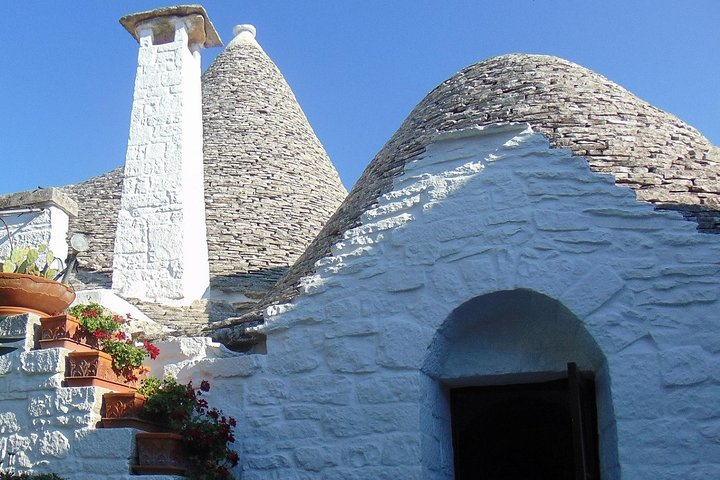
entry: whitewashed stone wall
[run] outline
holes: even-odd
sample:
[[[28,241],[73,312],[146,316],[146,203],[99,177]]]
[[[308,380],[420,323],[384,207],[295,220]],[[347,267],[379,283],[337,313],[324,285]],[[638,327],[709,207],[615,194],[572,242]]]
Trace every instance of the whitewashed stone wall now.
[[[154,365],[153,372],[176,373],[181,380],[211,380],[210,401],[238,419],[237,435],[244,479],[372,479],[453,478],[447,391],[452,387],[500,380],[517,381],[532,375],[559,375],[568,359],[597,372],[603,479],[704,479],[720,477],[720,410],[716,404],[720,391],[718,299],[720,295],[720,243],[717,236],[702,234],[677,214],[657,211],[635,199],[633,191],[615,185],[611,177],[590,172],[584,159],[550,147],[545,138],[520,124],[444,134],[394,182],[394,187],[318,265],[316,274],[303,280],[302,293],[292,304],[270,307],[266,313],[267,355],[234,355],[206,341],[175,340],[164,347],[166,365]],[[69,465],[81,460],[75,434],[51,423],[42,435],[66,432]],[[29,415],[24,397],[10,409],[16,416]],[[45,451],[48,468],[58,465],[58,458]]]
[[[203,185],[200,45],[188,42],[188,28],[182,18],[177,18],[174,42],[153,45],[152,25],[139,26],[140,47],[121,203],[114,248],[113,269],[113,289],[122,297],[187,305],[202,297],[209,283]]]
[[[100,410],[105,389],[90,387],[62,387],[65,369],[65,357],[69,351],[59,348],[33,351],[39,319],[36,315],[19,315],[12,317],[0,317],[0,336],[7,338],[18,337],[17,341],[1,345],[17,347],[15,351],[0,356],[0,450],[4,469],[19,472],[55,473],[68,480],[107,478],[115,480],[128,479],[134,451],[134,429],[95,429],[95,425],[100,419]]]
[[[720,410],[716,403],[720,391],[718,299],[720,295],[720,243],[716,236],[696,233],[693,223],[636,200],[633,191],[615,185],[612,176],[591,173],[585,160],[560,149],[550,149],[546,139],[520,124],[444,134],[394,181],[394,187],[318,265],[317,274],[304,280],[301,295],[290,305],[271,307],[267,313],[267,356],[201,360],[178,370],[181,378],[212,377],[215,398],[228,413],[238,415],[243,479],[294,478],[452,478],[452,465],[447,388],[501,379],[520,380],[524,371],[558,376],[569,359],[597,372],[603,479],[703,479],[720,477]],[[554,335],[564,328],[575,329],[561,355]],[[512,307],[518,316],[515,327],[503,324],[502,314]],[[511,296],[520,306],[496,300],[497,291]],[[532,309],[544,303],[557,310]],[[448,354],[456,346],[458,355]]]
[[[3,216],[3,220],[7,223],[15,247],[26,246],[36,247],[42,244],[47,245],[57,257],[64,260],[68,252],[66,238],[68,227],[68,216],[61,210],[55,207],[47,207],[39,211]],[[5,256],[9,254],[11,247],[3,224],[2,229],[2,241],[0,245],[0,256]]]
[[[11,243],[8,237],[8,229],[14,246],[27,246],[36,247],[43,244],[49,247],[57,258],[64,261],[68,254],[67,235],[70,215],[77,215],[77,204],[56,189],[51,188],[0,196],[0,215],[5,223],[0,225],[0,257],[8,255],[11,249]],[[61,267],[59,262],[54,268]]]

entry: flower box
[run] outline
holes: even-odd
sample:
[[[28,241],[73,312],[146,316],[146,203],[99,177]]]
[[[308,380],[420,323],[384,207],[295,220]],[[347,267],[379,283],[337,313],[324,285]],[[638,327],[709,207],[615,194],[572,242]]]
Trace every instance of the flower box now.
[[[139,377],[147,372],[147,368],[134,370],[133,374],[137,379],[129,382],[123,373],[113,369],[111,356],[104,352],[94,350],[87,352],[72,352],[67,356],[66,381],[67,386],[72,387],[99,386],[118,392],[134,392],[139,385]]]
[[[140,412],[146,400],[146,397],[136,392],[112,392],[103,395],[103,414],[101,422],[103,428],[133,428],[145,431],[154,432],[160,432],[167,431],[167,428],[141,418]]]
[[[74,316],[67,315],[41,318],[41,333],[39,342],[42,349],[62,347],[75,351],[91,351],[96,350],[100,347],[97,338],[85,331]]]
[[[175,433],[159,433],[144,432],[136,434],[137,456],[137,463],[131,467],[134,474],[184,475],[187,468],[186,459],[182,435]]]

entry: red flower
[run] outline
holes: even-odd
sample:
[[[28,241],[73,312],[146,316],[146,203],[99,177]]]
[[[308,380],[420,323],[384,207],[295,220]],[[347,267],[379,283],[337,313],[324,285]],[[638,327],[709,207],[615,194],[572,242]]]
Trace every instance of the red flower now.
[[[227,454],[227,459],[231,464],[233,467],[237,465],[239,460],[239,456],[236,451],[230,450]]]
[[[235,427],[236,425],[236,419],[234,417],[230,417],[228,422],[230,426]]]
[[[149,342],[147,341],[143,341],[143,345],[145,349],[153,360],[156,359],[160,352],[159,348],[158,348]]]
[[[210,383],[206,380],[202,380],[200,388],[203,392],[208,392],[210,389]]]

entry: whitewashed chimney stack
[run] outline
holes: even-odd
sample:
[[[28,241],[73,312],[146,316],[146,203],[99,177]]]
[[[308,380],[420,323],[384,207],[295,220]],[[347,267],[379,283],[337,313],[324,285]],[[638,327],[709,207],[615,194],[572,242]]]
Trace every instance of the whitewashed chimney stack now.
[[[113,290],[122,297],[175,305],[187,305],[202,297],[209,284],[209,275],[204,202],[200,48],[221,45],[220,40],[204,9],[198,6],[165,8],[122,17],[121,22],[140,44],[122,192],[122,197],[115,240],[113,267]]]

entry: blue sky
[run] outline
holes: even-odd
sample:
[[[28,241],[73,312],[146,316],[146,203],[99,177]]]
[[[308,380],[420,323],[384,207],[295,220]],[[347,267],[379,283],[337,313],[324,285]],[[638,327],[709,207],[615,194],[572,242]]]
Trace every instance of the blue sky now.
[[[682,2],[669,0],[484,0],[232,1],[205,1],[203,3],[226,44],[236,23],[253,23],[258,29],[257,39],[284,74],[348,188],[412,109],[432,88],[465,66],[495,55],[517,52],[555,55],[574,61],[603,75],[660,108],[676,115],[720,146],[720,0]],[[0,91],[3,97],[0,112],[0,194],[78,182],[118,167],[124,162],[138,45],[116,21],[124,14],[171,5],[147,0],[45,2],[4,2],[0,23]],[[205,68],[221,49],[203,50]]]

